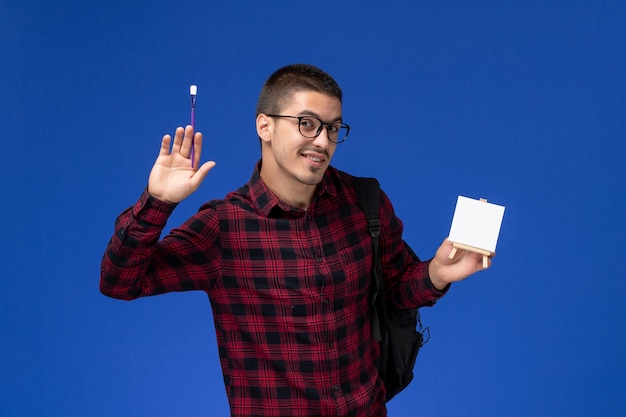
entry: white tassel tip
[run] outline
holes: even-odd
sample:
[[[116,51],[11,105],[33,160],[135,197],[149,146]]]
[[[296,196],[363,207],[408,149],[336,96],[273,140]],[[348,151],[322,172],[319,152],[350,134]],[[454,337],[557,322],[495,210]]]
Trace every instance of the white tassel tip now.
[[[193,96],[197,95],[197,86],[195,85],[191,85],[190,88],[190,95],[194,95]]]

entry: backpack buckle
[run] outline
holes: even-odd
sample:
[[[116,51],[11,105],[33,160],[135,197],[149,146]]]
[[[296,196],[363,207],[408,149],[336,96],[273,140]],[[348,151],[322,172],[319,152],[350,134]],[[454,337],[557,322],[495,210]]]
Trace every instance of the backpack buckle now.
[[[370,219],[369,222],[369,232],[371,236],[371,237],[376,238],[379,236],[381,228],[379,219]]]

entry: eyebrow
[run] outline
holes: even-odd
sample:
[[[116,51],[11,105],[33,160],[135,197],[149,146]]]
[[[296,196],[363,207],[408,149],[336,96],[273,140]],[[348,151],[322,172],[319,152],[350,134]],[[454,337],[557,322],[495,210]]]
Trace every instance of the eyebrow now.
[[[299,111],[298,116],[311,116],[316,118],[320,120],[325,123],[327,123],[322,120],[321,116],[314,112],[309,110],[304,110],[300,112]],[[342,122],[342,116],[340,116],[335,119],[335,120],[330,121],[331,123],[334,122]]]

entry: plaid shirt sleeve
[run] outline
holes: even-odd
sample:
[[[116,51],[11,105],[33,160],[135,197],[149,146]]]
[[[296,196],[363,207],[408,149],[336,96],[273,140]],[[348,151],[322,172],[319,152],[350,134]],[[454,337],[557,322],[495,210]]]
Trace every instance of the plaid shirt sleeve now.
[[[400,308],[417,308],[425,306],[433,306],[439,298],[443,297],[451,286],[449,285],[443,290],[438,290],[432,283],[429,276],[429,268],[430,260],[423,262],[416,262],[410,254],[402,238],[403,230],[403,225],[400,219],[395,215],[392,204],[386,194],[381,189],[381,255],[386,288],[389,300],[393,302]]]
[[[217,227],[217,220],[207,215],[202,219],[195,217],[160,241],[160,235],[176,205],[158,200],[144,191],[137,203],[123,212],[117,219],[115,225],[115,232],[106,249],[102,261],[101,268],[100,289],[103,294],[115,298],[128,300],[140,297],[175,291],[198,290],[207,290],[210,278],[219,270],[219,251],[215,250],[214,240],[218,238]]]

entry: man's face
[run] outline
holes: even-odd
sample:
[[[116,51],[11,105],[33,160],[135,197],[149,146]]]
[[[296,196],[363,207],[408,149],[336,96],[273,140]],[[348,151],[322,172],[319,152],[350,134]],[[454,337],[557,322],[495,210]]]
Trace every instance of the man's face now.
[[[263,142],[263,156],[262,175],[270,187],[277,184],[282,189],[286,187],[297,190],[302,186],[315,186],[320,183],[335,151],[337,145],[329,140],[327,130],[325,126],[316,138],[306,138],[300,133],[297,119],[287,118],[267,117],[262,120],[268,124],[263,132],[259,131],[259,135]],[[279,115],[298,116],[313,116],[325,123],[330,122],[340,121],[342,116],[342,105],[338,98],[311,91],[301,91],[295,93],[281,110]],[[257,128],[259,128],[259,118],[257,118]]]

